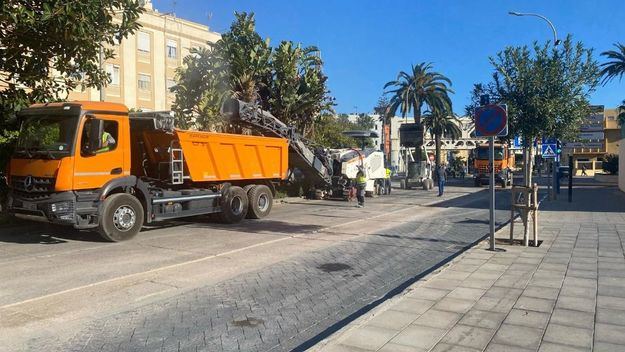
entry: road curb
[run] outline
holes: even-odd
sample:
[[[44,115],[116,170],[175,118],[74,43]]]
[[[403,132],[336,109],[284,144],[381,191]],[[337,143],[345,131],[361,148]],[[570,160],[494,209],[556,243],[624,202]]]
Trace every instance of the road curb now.
[[[431,274],[442,267],[448,264],[458,257],[485,240],[489,237],[490,233],[487,233],[471,243],[465,246],[460,250],[422,272],[406,280],[391,290],[381,297],[362,307],[355,312],[351,314],[334,324],[315,336],[292,349],[292,351],[305,351],[310,349],[327,339],[358,319],[384,303],[399,295],[412,285]],[[510,224],[511,220],[507,220],[495,228],[495,231],[498,232]],[[441,201],[431,202],[424,207],[435,204]]]

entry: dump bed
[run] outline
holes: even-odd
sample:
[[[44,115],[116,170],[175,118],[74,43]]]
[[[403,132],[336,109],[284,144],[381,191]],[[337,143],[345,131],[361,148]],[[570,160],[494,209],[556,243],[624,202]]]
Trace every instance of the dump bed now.
[[[175,134],[183,151],[185,163],[191,180],[195,182],[231,181],[255,179],[286,179],[288,169],[288,141],[283,138],[278,138],[196,131],[187,131],[175,129]]]

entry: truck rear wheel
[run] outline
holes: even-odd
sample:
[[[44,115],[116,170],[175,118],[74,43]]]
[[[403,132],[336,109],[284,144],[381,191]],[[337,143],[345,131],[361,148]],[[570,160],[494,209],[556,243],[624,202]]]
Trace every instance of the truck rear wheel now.
[[[237,223],[246,217],[248,210],[248,198],[246,192],[241,187],[235,186],[229,186],[222,195],[221,200],[220,198],[221,211],[218,215],[220,221],[224,223]]]
[[[108,241],[115,242],[129,240],[136,236],[141,230],[144,220],[144,210],[139,200],[135,197],[129,194],[123,193],[118,193],[110,196],[103,201],[102,212],[98,228],[99,235]]]
[[[253,219],[258,219],[266,217],[270,212],[272,208],[273,202],[273,196],[271,190],[265,185],[256,185],[251,187],[247,194],[249,201],[249,206],[248,210],[247,217]]]

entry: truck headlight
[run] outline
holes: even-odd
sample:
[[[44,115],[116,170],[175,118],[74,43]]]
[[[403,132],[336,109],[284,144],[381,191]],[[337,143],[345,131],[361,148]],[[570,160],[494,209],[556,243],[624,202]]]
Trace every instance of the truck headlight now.
[[[50,209],[52,213],[67,213],[72,211],[72,202],[68,201],[65,201],[61,202],[51,203]]]

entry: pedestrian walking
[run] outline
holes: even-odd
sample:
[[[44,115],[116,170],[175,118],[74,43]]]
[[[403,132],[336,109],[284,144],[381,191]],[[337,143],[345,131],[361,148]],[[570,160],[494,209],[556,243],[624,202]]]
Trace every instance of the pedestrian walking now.
[[[360,208],[364,207],[366,182],[367,181],[364,172],[361,170],[359,170],[356,176],[356,180],[357,196],[358,203],[357,207]]]
[[[437,169],[436,175],[438,179],[438,186],[439,192],[438,196],[440,197],[443,195],[444,191],[446,173],[445,172],[445,166],[441,164]]]
[[[587,168],[585,164],[583,164],[582,167],[582,173],[581,175],[583,176],[587,176]]]
[[[391,175],[392,171],[388,168],[389,167],[385,168],[386,175],[385,173],[384,189],[384,193],[385,195],[389,195],[391,192]]]

